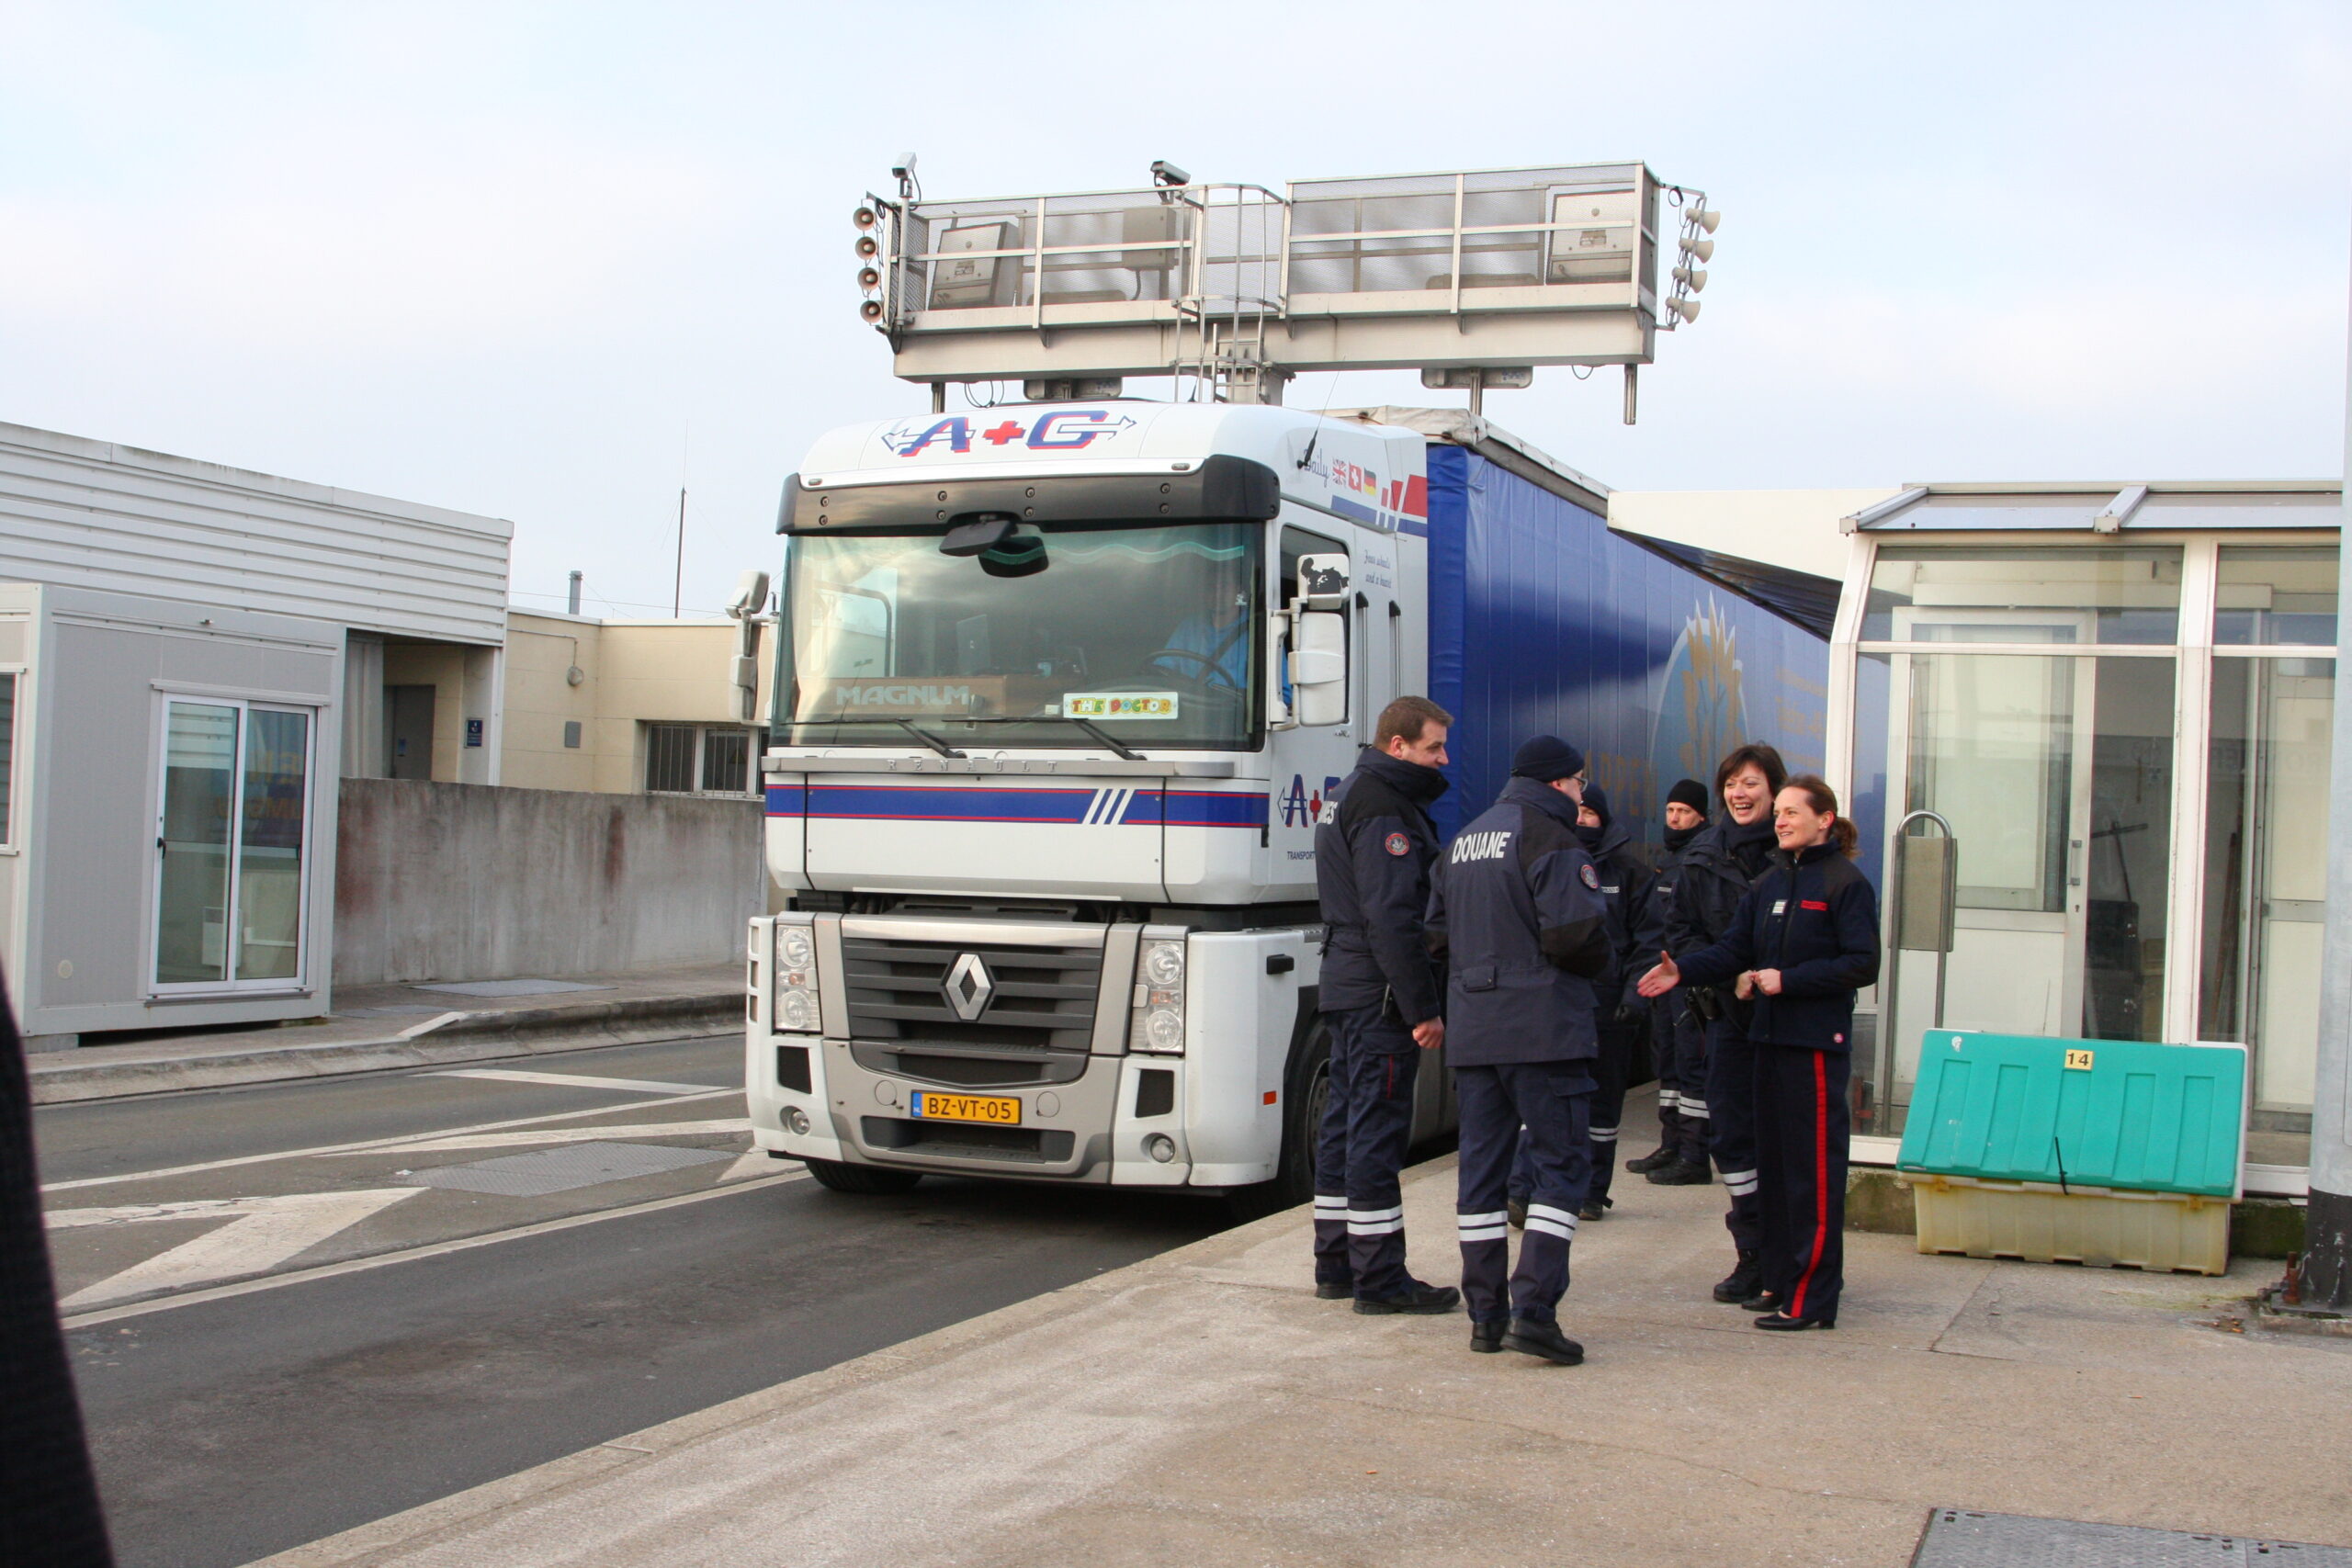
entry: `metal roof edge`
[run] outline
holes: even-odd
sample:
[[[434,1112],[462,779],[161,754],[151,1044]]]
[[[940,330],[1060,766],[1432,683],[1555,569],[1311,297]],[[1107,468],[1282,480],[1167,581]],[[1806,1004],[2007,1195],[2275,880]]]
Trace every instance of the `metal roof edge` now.
[[[291,498],[339,511],[370,512],[511,542],[514,525],[509,520],[324,484],[36,427],[0,422],[0,446],[12,445],[93,463],[137,468],[196,482]]]
[[[1396,426],[1464,448],[1607,520],[1610,487],[1549,455],[1524,439],[1464,409],[1379,405],[1318,411],[1327,417]]]
[[[2140,479],[2018,481],[1905,481],[1902,488],[1933,496],[2045,494],[2114,496],[2143,486],[2153,494],[2179,493],[2340,493],[2345,483],[2341,478],[2310,479],[2156,480]]]

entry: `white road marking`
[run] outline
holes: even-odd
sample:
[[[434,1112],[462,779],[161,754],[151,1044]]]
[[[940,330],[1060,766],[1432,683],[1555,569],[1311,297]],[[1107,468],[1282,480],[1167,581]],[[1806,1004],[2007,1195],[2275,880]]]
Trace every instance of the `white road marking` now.
[[[692,1094],[705,1091],[711,1086],[512,1069],[481,1068],[440,1071],[424,1076],[448,1077],[532,1084],[600,1089],[656,1095]]]
[[[631,1102],[583,1111],[547,1113],[444,1130],[438,1134],[410,1134],[232,1157],[170,1168],[45,1183],[42,1191],[50,1192],[161,1179],[288,1159],[362,1152],[400,1144],[417,1137],[442,1136],[539,1124],[642,1110],[644,1102]],[[673,1104],[741,1094],[742,1089],[706,1089],[660,1103]]]
[[[70,1331],[183,1306],[214,1301],[446,1255],[512,1240],[563,1231],[612,1219],[652,1213],[739,1193],[808,1179],[806,1168],[789,1168],[777,1174],[601,1212],[567,1216],[506,1230],[332,1263],[228,1284],[194,1290],[149,1301],[81,1314],[62,1319],[62,1327]]]
[[[719,1176],[718,1184],[723,1185],[756,1178],[775,1170],[777,1163],[765,1149],[754,1147],[741,1156]]]
[[[747,1117],[713,1120],[656,1122],[583,1128],[551,1128],[447,1135],[426,1134],[412,1140],[340,1152],[344,1156],[383,1153],[406,1154],[451,1150],[534,1145],[617,1139],[748,1133],[750,1124]]]
[[[47,1218],[51,1228],[78,1228],[97,1225],[230,1216],[230,1222],[64,1298],[60,1308],[89,1305],[153,1291],[186,1287],[266,1270],[421,1190],[413,1188],[389,1189],[193,1201],[57,1212]]]

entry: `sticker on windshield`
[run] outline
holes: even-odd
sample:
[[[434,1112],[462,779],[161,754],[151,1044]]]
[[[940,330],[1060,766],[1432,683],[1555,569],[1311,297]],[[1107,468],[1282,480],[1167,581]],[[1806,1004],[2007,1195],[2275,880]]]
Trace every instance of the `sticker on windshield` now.
[[[1062,700],[1062,715],[1067,717],[1091,719],[1153,720],[1175,720],[1179,716],[1179,695],[1175,693],[1124,693],[1067,694]]]

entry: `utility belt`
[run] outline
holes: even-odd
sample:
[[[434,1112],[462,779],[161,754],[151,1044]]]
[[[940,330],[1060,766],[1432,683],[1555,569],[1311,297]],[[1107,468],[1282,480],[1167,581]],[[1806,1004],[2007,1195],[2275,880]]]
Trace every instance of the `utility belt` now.
[[[1741,1001],[1729,987],[1690,987],[1689,993],[1691,1008],[1702,1020],[1712,1022],[1729,1019],[1745,1028],[1752,1018],[1755,1005],[1752,1001]]]

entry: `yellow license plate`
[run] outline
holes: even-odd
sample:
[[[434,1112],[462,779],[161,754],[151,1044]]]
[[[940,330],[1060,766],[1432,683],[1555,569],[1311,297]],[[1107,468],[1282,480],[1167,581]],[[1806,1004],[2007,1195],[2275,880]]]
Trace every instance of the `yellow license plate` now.
[[[1017,1098],[945,1093],[934,1091],[914,1091],[910,1096],[910,1112],[917,1119],[944,1120],[1015,1126],[1021,1122],[1021,1102]]]

